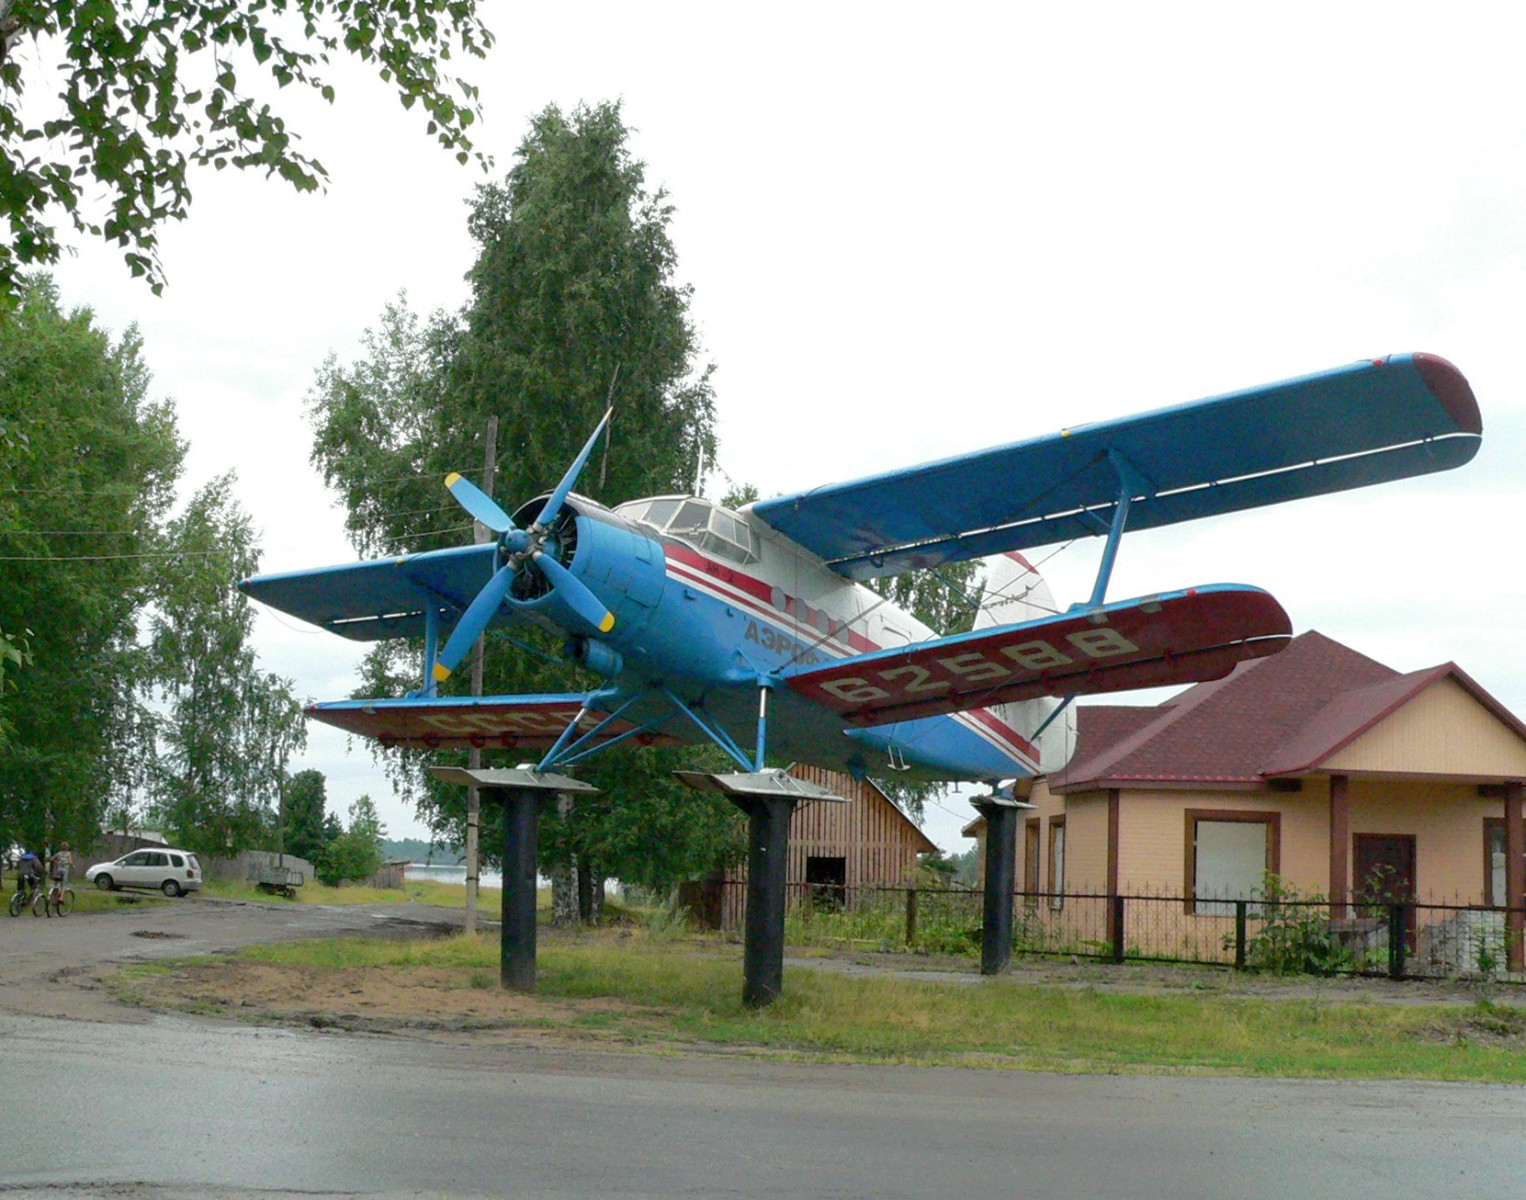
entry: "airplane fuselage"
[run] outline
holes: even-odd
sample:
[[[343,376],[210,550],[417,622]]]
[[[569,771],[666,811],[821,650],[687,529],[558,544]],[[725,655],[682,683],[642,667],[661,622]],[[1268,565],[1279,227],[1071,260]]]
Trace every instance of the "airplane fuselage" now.
[[[577,519],[576,545],[566,564],[616,616],[609,633],[574,632],[569,649],[581,664],[605,675],[622,698],[647,694],[632,712],[646,718],[660,709],[664,690],[713,717],[741,746],[752,746],[761,689],[769,689],[767,748],[770,755],[879,775],[891,769],[929,778],[1008,779],[1037,773],[1039,752],[1027,741],[1032,732],[1015,727],[1013,705],[866,728],[852,728],[808,701],[772,685],[788,670],[922,642],[938,634],[869,588],[845,579],[797,544],[747,515],[688,497],[662,497],[628,503],[612,511],[574,494],[566,503]],[[578,630],[578,623],[559,607],[554,591],[511,609],[556,631]],[[1044,701],[1023,724],[1053,709],[1054,701]],[[515,515],[521,522],[533,514],[534,501]]]

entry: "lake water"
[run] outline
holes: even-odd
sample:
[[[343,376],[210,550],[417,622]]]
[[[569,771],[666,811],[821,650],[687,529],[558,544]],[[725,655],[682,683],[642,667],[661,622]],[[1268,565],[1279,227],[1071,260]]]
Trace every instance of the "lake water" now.
[[[409,863],[404,870],[405,880],[429,881],[454,884],[464,886],[466,881],[466,865],[452,865]],[[479,887],[501,888],[502,884],[501,872],[485,868],[479,874]]]

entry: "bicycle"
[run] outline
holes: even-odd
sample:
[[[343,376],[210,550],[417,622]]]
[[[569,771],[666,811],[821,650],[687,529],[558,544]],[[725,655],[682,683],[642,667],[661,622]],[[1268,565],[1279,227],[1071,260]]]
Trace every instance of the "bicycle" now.
[[[39,890],[25,878],[10,898],[8,910],[10,916],[17,917],[30,906]]]
[[[32,910],[34,917],[44,915],[50,917],[55,914],[62,917],[72,912],[75,905],[75,894],[72,888],[67,887],[61,882],[54,882],[51,887],[38,893],[32,902]]]

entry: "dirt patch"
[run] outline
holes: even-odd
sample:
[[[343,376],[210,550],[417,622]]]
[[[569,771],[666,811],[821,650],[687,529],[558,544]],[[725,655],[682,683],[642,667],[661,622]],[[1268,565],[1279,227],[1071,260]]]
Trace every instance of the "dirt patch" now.
[[[446,1034],[511,1030],[518,1035],[548,1035],[581,1026],[596,1026],[600,1015],[618,1015],[626,1032],[652,1011],[612,999],[560,999],[500,989],[495,973],[479,969],[412,967],[333,967],[214,959],[179,963],[146,975],[131,973],[117,980],[118,992],[136,1004],[154,1009],[308,1025],[314,1028],[385,1033]],[[588,1036],[599,1037],[598,1028],[587,1028]]]

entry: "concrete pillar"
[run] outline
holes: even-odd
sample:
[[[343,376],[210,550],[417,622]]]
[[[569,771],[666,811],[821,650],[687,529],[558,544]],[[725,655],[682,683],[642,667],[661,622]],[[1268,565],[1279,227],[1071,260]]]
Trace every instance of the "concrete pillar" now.
[[[490,793],[504,805],[503,833],[504,839],[501,926],[500,977],[503,988],[529,992],[536,987],[538,818],[542,801],[553,802],[557,793],[523,788],[496,790]]]
[[[770,1005],[782,992],[789,851],[789,827],[796,800],[792,795],[751,795],[732,798],[749,816],[749,851],[744,950],[744,1005],[753,1008]]]
[[[999,975],[1009,966],[1012,948],[1017,819],[1019,810],[1010,805],[988,800],[975,799],[970,802],[986,820],[981,973],[987,975]]]

